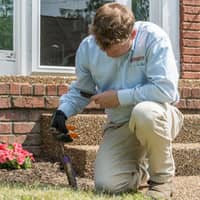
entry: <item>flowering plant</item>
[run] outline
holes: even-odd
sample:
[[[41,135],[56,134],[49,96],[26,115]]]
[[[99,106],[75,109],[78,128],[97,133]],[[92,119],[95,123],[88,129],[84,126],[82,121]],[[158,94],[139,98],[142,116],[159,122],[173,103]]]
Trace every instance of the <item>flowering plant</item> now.
[[[13,143],[15,144],[0,144],[0,168],[15,169],[20,169],[20,168],[24,169],[31,168],[32,164],[32,161],[34,161],[34,158],[32,153],[30,153],[22,148],[22,145],[17,143]]]

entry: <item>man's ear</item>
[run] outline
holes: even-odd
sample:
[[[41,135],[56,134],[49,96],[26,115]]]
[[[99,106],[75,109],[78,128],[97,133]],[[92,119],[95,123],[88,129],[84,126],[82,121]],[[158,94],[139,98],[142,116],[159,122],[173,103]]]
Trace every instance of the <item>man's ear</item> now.
[[[136,29],[133,29],[133,30],[131,34],[131,39],[133,40],[135,38],[136,34]]]

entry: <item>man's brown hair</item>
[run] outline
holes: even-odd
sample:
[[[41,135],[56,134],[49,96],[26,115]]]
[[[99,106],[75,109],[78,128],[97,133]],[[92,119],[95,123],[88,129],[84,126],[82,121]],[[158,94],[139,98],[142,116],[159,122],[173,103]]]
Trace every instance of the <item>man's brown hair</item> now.
[[[92,24],[90,28],[90,33],[94,35],[95,38],[98,45],[103,49],[109,48],[112,44],[114,44],[122,42],[129,38],[132,32],[135,19],[133,12],[125,6],[118,3],[106,3],[98,9],[96,13]]]

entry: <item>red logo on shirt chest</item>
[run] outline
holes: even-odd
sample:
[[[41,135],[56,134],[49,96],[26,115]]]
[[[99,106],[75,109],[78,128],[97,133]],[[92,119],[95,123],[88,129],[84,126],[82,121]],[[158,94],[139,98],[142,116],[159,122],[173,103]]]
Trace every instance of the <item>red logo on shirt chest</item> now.
[[[139,56],[135,57],[132,57],[130,60],[130,62],[134,62],[139,61],[144,59],[144,56]]]

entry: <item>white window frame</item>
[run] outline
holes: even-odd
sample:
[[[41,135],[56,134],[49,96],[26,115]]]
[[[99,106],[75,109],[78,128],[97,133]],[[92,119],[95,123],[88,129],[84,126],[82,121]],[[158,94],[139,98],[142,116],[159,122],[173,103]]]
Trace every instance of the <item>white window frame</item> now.
[[[16,47],[15,40],[15,33],[14,35],[16,28],[16,17],[15,17],[17,13],[16,12],[17,9],[16,8],[17,4],[16,6],[17,3],[16,0],[14,0],[13,3],[13,50],[0,50],[0,60],[6,61],[10,62],[8,61],[15,61],[15,45]]]
[[[180,68],[180,9],[179,0],[150,0],[150,20],[163,28],[169,36],[172,44],[172,46],[178,67]],[[173,18],[171,17],[174,16]]]
[[[13,50],[8,51],[10,50],[3,51],[5,50],[0,50],[1,53],[0,58],[0,66],[2,69],[0,75],[15,75],[19,74],[22,75],[26,75],[30,73],[31,71],[30,66],[28,62],[30,59],[30,55],[31,44],[28,44],[27,39],[29,34],[28,34],[27,30],[29,30],[28,24],[29,24],[27,16],[30,15],[29,10],[27,10],[28,5],[32,2],[31,1],[23,0],[14,0],[13,3],[14,3],[13,20]]]
[[[5,69],[1,70],[1,74],[8,74],[12,73],[14,68],[15,68],[16,56],[16,33],[16,25],[17,17],[16,19],[17,13],[17,0],[14,0],[13,3],[13,50],[0,50],[0,68],[1,66]]]
[[[31,43],[27,40],[29,40],[30,34],[32,32],[29,26],[29,19],[31,19],[31,15],[30,10],[31,6],[31,2],[26,0],[16,0],[17,4],[17,20],[16,37],[16,62],[17,74],[24,75],[30,74],[31,72],[30,66],[31,62],[30,60]],[[30,7],[29,9],[27,8]]]
[[[56,66],[52,66],[40,65],[40,0],[33,0],[32,3],[32,30],[34,30],[34,33],[32,33],[32,70],[34,73],[43,72],[59,73],[63,73],[74,74],[75,72],[75,70],[73,66],[69,67]]]
[[[178,67],[180,63],[179,34],[179,12],[179,0],[150,0],[150,21],[151,21],[157,24],[163,28],[168,34],[171,40],[175,56],[177,61],[177,62]],[[34,33],[32,37],[32,71],[35,72],[50,72],[61,73],[74,74],[75,70],[74,66],[63,67],[59,66],[40,66],[40,24],[39,26],[40,18],[40,0],[35,0],[33,1],[32,2],[32,14],[33,12],[32,21],[32,30],[34,30]],[[130,7],[131,7],[131,0],[117,0],[117,2],[120,2]],[[175,19],[177,20],[171,20],[170,16],[176,16]]]

